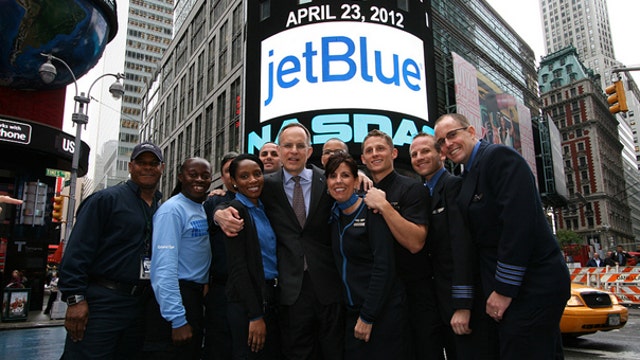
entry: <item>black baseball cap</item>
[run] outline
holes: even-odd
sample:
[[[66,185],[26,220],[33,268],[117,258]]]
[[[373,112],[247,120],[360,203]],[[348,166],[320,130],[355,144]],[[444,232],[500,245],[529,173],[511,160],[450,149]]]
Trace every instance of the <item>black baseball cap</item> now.
[[[142,143],[135,146],[132,152],[131,157],[131,161],[135,160],[139,155],[146,152],[150,152],[156,156],[160,162],[164,162],[164,161],[161,149],[153,143],[147,141]]]

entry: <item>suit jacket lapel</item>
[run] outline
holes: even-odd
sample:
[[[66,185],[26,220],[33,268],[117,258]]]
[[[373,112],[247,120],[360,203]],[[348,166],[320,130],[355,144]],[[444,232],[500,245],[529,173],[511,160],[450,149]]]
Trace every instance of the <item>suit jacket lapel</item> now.
[[[431,199],[431,212],[439,207],[441,200],[444,196],[444,185],[446,182],[446,180],[449,175],[449,173],[445,171],[441,176],[433,191],[433,193]]]
[[[463,180],[459,196],[458,197],[458,201],[462,208],[466,208],[471,202],[475,193],[477,183],[479,176],[479,168],[481,163],[483,159],[483,153],[489,143],[482,141],[474,160],[472,167],[467,174],[463,176]]]

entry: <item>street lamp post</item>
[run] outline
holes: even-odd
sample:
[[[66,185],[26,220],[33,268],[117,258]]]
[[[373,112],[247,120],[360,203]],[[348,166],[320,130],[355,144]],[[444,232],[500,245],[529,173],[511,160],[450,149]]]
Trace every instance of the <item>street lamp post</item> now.
[[[69,200],[67,212],[67,216],[65,240],[68,240],[74,223],[75,201],[75,197],[81,145],[82,126],[88,124],[88,105],[91,100],[91,91],[94,85],[101,79],[108,76],[116,77],[116,81],[109,87],[109,91],[116,100],[124,95],[124,87],[120,80],[124,78],[124,74],[120,73],[114,74],[110,73],[104,74],[95,79],[90,86],[86,96],[84,92],[79,94],[77,80],[75,75],[68,64],[63,60],[50,54],[41,54],[42,56],[47,57],[47,61],[40,66],[39,71],[42,80],[47,84],[51,83],[55,78],[57,74],[56,67],[52,64],[52,60],[56,60],[65,66],[73,78],[75,88],[74,105],[74,111],[72,115],[72,121],[76,127],[76,132],[71,171],[70,181]]]

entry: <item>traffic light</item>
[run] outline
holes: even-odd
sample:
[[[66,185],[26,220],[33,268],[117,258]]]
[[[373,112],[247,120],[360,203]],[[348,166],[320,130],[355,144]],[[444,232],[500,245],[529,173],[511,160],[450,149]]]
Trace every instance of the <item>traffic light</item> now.
[[[58,195],[53,197],[52,216],[52,222],[62,222],[63,216],[64,200],[64,196],[60,195]]]
[[[620,112],[627,112],[628,110],[624,86],[622,80],[617,80],[611,85],[606,88],[605,91],[608,95],[607,101],[610,105],[609,110],[612,114],[616,114]]]

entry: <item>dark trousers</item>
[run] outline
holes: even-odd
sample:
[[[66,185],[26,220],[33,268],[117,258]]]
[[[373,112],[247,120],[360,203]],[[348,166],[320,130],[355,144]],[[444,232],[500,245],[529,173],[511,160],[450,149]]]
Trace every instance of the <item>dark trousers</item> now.
[[[52,308],[53,303],[54,303],[57,297],[58,293],[57,291],[51,291],[48,300],[47,305],[44,312],[45,314],[49,314]]]
[[[67,335],[62,359],[72,360],[97,359],[139,359],[139,353],[142,343],[143,328],[142,309],[143,296],[134,296],[125,294],[97,285],[90,284],[87,289],[86,300],[89,307],[88,320],[83,340],[75,342]]]
[[[319,302],[309,275],[305,272],[300,295],[294,304],[289,306],[281,306],[279,314],[281,330],[282,350],[285,359],[298,360],[310,359],[339,360],[343,358],[344,344],[344,308],[341,302],[324,305]]]
[[[515,359],[563,359],[562,342],[559,323],[566,304],[540,305],[535,303],[535,299],[523,303],[515,301],[508,308],[498,326],[500,350],[500,359],[506,360]]]
[[[345,353],[344,358],[350,360],[404,360],[409,359],[407,313],[406,294],[402,288],[398,283],[396,291],[390,295],[384,308],[373,323],[371,334],[369,342],[365,342],[354,337],[354,329],[357,321],[360,315],[360,309],[346,309],[346,316],[345,341]]]
[[[478,296],[474,301],[473,308],[471,313],[470,326],[472,333],[468,335],[454,335],[456,357],[451,359],[466,360],[476,360],[499,359],[498,336],[498,323],[496,322],[486,314],[486,302],[482,296]]]
[[[211,283],[209,290],[205,298],[204,344],[203,353],[203,360],[228,360],[232,358],[231,334],[229,324],[227,317],[227,299],[225,291],[225,285],[217,283]]]
[[[145,335],[142,359],[162,360],[167,359],[200,359],[202,348],[202,326],[204,318],[204,311],[203,286],[198,284],[182,281],[180,281],[180,291],[183,305],[186,311],[187,322],[192,328],[193,337],[189,343],[179,346],[174,345],[172,339],[172,328],[171,323],[162,318],[159,306],[154,296],[150,296],[145,307]]]
[[[433,280],[429,278],[416,280],[405,283],[409,313],[410,336],[415,359],[421,360],[426,359],[444,359],[444,344],[442,334],[444,330],[441,321],[436,299]]]
[[[247,316],[247,311],[243,303],[236,302],[228,302],[227,307],[228,319],[231,331],[233,359],[238,360],[252,359],[269,360],[275,360],[280,359],[281,346],[280,345],[280,332],[278,320],[278,301],[277,288],[270,286],[267,289],[267,298],[265,306],[265,313],[262,319],[265,321],[267,334],[265,344],[262,350],[256,352],[252,352],[248,345],[249,318]]]

